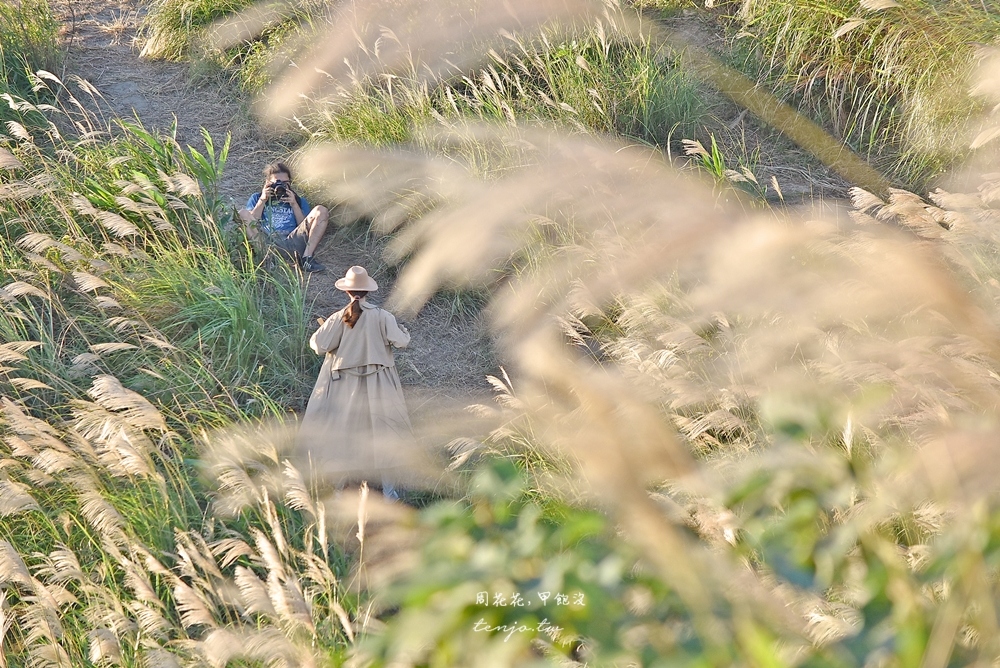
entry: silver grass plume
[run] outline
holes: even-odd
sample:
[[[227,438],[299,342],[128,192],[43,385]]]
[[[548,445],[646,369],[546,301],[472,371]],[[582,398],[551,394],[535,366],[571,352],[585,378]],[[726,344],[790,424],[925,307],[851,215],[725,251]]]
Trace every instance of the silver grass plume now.
[[[277,508],[275,504],[271,502],[269,493],[267,488],[263,488],[262,493],[263,497],[260,504],[262,508],[277,550],[282,556],[287,558],[289,555],[289,546],[284,536],[284,532],[277,514]]]
[[[272,620],[277,618],[277,614],[270,597],[266,583],[259,578],[252,570],[242,566],[237,566],[235,570],[235,581],[243,601],[247,614],[261,615]]]
[[[162,608],[163,604],[149,579],[139,566],[123,556],[119,560],[119,564],[124,572],[124,581],[126,586],[130,589],[137,600],[156,608]]]
[[[32,668],[72,668],[72,662],[67,652],[59,643],[50,643],[32,645],[28,652],[29,661],[28,665]]]
[[[83,516],[99,535],[108,538],[117,543],[125,543],[124,530],[126,526],[126,521],[114,506],[108,501],[104,497],[98,489],[82,489],[79,494],[80,511]]]
[[[24,164],[7,149],[0,149],[0,168],[9,171],[24,169]]]
[[[288,507],[296,510],[305,511],[314,520],[317,516],[317,510],[314,501],[307,488],[305,480],[297,468],[290,461],[285,460],[283,469],[284,497]]]
[[[30,232],[22,237],[17,241],[16,246],[33,253],[40,253],[49,249],[53,249],[58,250],[64,261],[70,262],[74,262],[87,260],[86,256],[67,244],[55,240],[48,234],[40,232]]]
[[[216,629],[207,634],[198,647],[210,666],[222,668],[234,659],[242,658],[265,663],[276,668],[310,667],[315,665],[315,658],[305,648],[296,646],[277,629],[268,628],[260,630],[240,629]]]
[[[218,624],[215,615],[215,606],[208,601],[205,595],[183,582],[177,581],[173,588],[173,592],[181,622],[186,629],[197,627],[217,628]]]
[[[282,486],[281,453],[289,452],[295,432],[279,425],[270,425],[264,427],[221,430],[206,436],[205,458],[214,479],[218,481],[219,496],[212,502],[217,512],[226,515],[235,514],[248,507],[264,503],[265,495],[280,499]]]
[[[7,658],[8,653],[5,648],[8,633],[12,627],[15,620],[7,601],[8,592],[5,588],[0,591],[0,668],[8,668]]]
[[[164,642],[177,632],[175,625],[165,618],[161,610],[155,605],[149,605],[137,600],[126,602],[126,607],[136,622],[140,634],[159,643]]]
[[[123,665],[123,658],[119,641],[116,637],[110,630],[98,628],[91,631],[88,635],[90,644],[89,651],[89,660],[96,665]]]
[[[167,427],[163,417],[157,409],[143,396],[124,387],[117,378],[107,375],[95,377],[88,394],[102,407],[114,413],[131,426],[141,430],[167,431]]]
[[[176,531],[175,536],[176,548],[180,562],[179,566],[182,577],[199,580],[205,587],[209,587],[209,581],[220,581],[225,578],[219,569],[213,552],[202,536],[195,532],[184,532]]]
[[[251,532],[255,540],[257,550],[269,572],[277,577],[281,582],[288,578],[283,561],[279,553],[271,542],[263,532],[255,528]]]
[[[29,590],[34,589],[34,579],[21,557],[14,548],[8,541],[0,539],[0,577],[2,582],[19,585]]]
[[[0,518],[7,517],[29,511],[36,510],[40,510],[40,507],[33,497],[28,493],[28,489],[25,485],[9,480],[0,479]]]
[[[141,653],[142,664],[143,668],[182,668],[181,664],[176,657],[173,652],[158,647],[143,650]]]
[[[250,558],[251,562],[259,563],[260,561],[255,552],[242,538],[231,537],[221,539],[212,543],[210,546],[211,553],[217,559],[218,565],[222,568],[226,568],[241,557],[246,557]]]
[[[22,606],[19,611],[18,620],[24,634],[24,644],[31,648],[28,655],[34,659],[36,656],[52,662],[52,665],[68,665],[68,656],[59,643],[64,639],[64,631],[59,619],[59,611],[46,605],[32,605],[32,598],[28,597],[26,601],[29,605]]]
[[[145,478],[157,475],[150,454],[154,446],[145,434],[127,424],[116,414],[90,402],[76,402],[74,409],[74,421],[73,426],[80,436],[77,444],[90,446],[89,442],[93,442],[92,451],[96,457],[96,465],[115,476]]]

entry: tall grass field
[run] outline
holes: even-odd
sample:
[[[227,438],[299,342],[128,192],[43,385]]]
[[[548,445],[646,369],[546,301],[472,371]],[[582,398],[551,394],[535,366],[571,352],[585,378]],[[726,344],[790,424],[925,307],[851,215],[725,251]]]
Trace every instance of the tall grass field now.
[[[1000,512],[996,468],[1000,402],[998,176],[989,161],[998,119],[952,93],[957,115],[925,115],[928,126],[975,117],[969,140],[949,158],[907,136],[906,79],[793,77],[791,35],[871,50],[882,38],[900,39],[893,55],[930,78],[977,76],[984,110],[996,103],[995,56],[985,48],[975,76],[961,52],[937,73],[904,55],[912,20],[968,22],[963,41],[991,22],[976,5],[872,3],[844,11],[761,3],[709,8],[724,30],[743,30],[716,65],[733,69],[740,52],[774,85],[773,104],[797,103],[837,141],[886,135],[854,149],[892,180],[913,166],[925,179],[977,144],[987,168],[925,193],[852,187],[839,207],[785,207],[722,131],[731,102],[685,66],[685,54],[662,39],[655,21],[706,15],[703,7],[544,3],[511,0],[501,9],[395,0],[374,6],[295,2],[284,7],[156,0],[147,13],[147,55],[220,58],[213,67],[250,66],[268,74],[270,107],[301,123],[297,165],[329,199],[368,222],[397,271],[388,306],[409,318],[438,293],[473,293],[502,365],[490,379],[494,400],[440,406],[415,429],[431,463],[394,504],[366,485],[340,488],[316,477],[294,457],[295,424],[319,367],[308,348],[307,286],[288,263],[271,263],[245,238],[216,189],[229,157],[230,139],[206,134],[194,148],[132,120],[103,125],[83,111],[88,84],[47,70],[48,51],[14,35],[56,35],[49,6],[25,1],[15,23],[0,22],[0,41],[29,83],[6,92],[0,138],[0,639],[0,666],[988,666],[1000,659]],[[231,44],[208,41],[219,17],[250,26],[260,11],[276,13]],[[438,41],[439,25],[469,25],[461,40]],[[317,49],[282,50],[307,33]],[[880,117],[883,93],[902,106]]]

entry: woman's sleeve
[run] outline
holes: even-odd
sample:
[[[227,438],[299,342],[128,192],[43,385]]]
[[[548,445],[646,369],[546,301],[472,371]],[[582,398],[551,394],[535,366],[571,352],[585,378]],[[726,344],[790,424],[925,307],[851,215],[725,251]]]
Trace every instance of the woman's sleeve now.
[[[394,316],[387,311],[383,311],[385,317],[384,322],[386,339],[388,343],[397,348],[405,348],[408,344],[410,340],[410,334],[403,325],[398,324]]]
[[[325,321],[312,336],[310,340],[310,347],[318,354],[324,354],[335,350],[339,347],[344,329],[344,324],[342,318],[342,312],[337,312],[326,319]]]

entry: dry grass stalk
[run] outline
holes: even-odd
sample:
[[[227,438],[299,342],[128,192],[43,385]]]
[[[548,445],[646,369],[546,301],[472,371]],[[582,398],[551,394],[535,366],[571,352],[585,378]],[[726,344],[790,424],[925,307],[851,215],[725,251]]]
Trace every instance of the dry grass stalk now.
[[[359,492],[359,496],[357,522],[358,529],[356,536],[359,543],[362,549],[365,543],[365,528],[368,519],[367,510],[367,503],[369,492],[367,481],[360,486]]]

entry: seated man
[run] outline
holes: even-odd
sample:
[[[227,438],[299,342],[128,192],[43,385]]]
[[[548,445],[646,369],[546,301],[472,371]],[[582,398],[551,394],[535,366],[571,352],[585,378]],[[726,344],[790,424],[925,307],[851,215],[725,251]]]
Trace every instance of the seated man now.
[[[283,162],[272,162],[263,169],[264,183],[261,192],[252,194],[248,199],[245,210],[239,212],[249,238],[256,241],[262,235],[262,242],[276,247],[281,253],[297,260],[303,270],[309,272],[323,272],[325,267],[314,259],[313,255],[326,230],[329,217],[329,211],[323,206],[311,207],[305,198],[296,194],[292,188],[292,177],[290,169]]]

